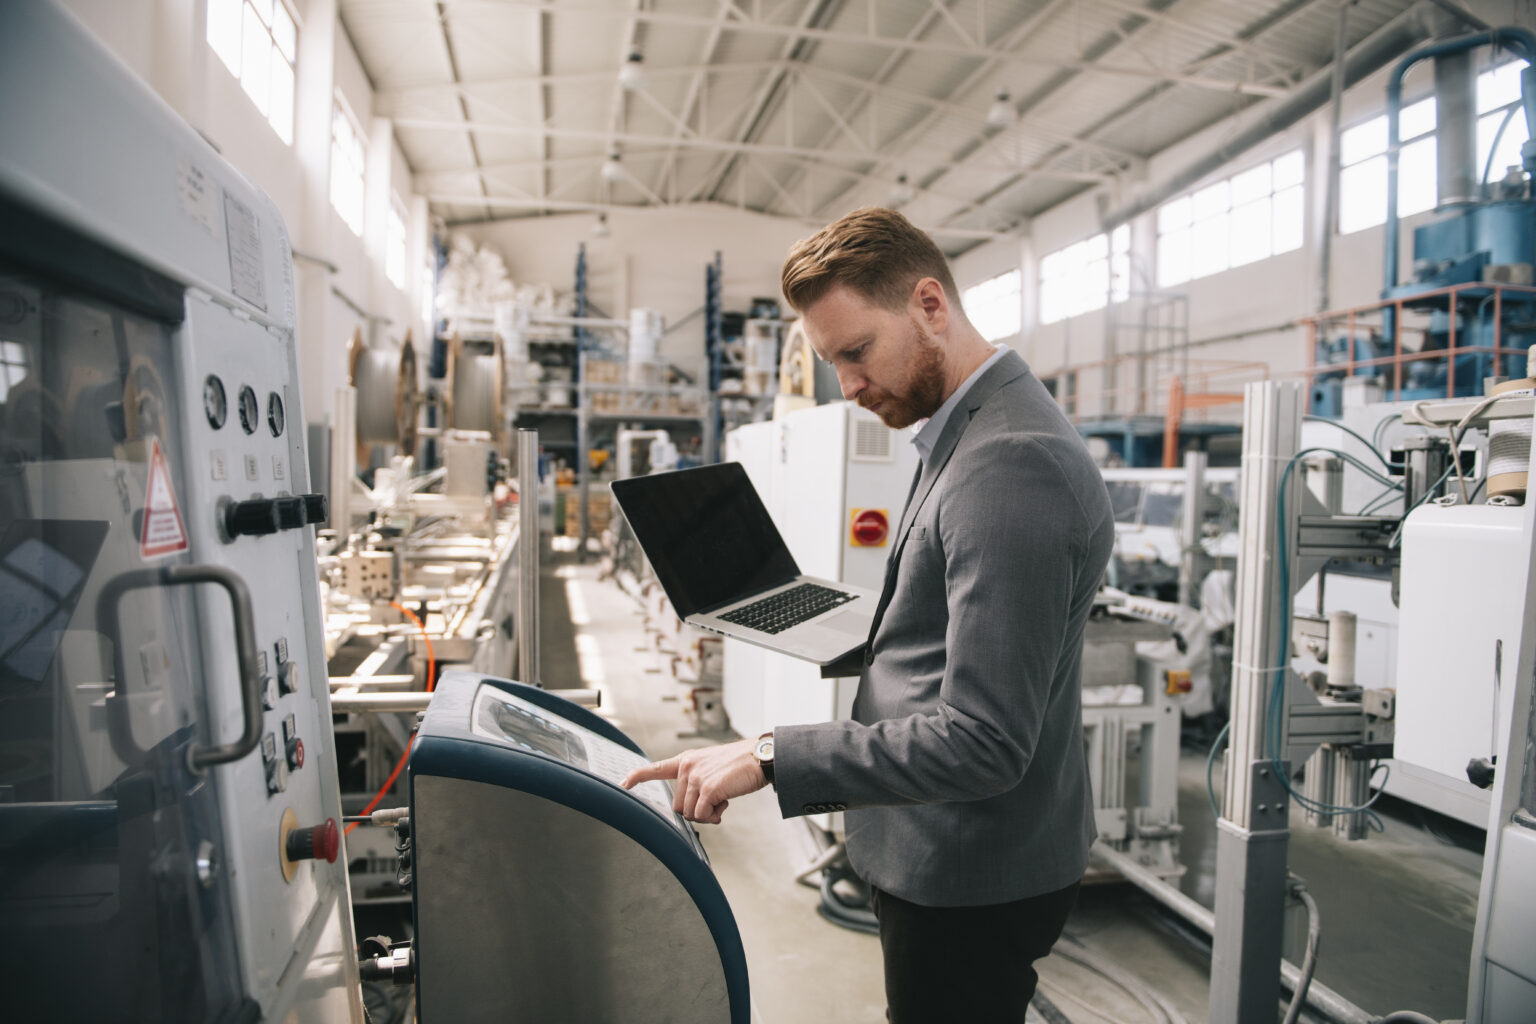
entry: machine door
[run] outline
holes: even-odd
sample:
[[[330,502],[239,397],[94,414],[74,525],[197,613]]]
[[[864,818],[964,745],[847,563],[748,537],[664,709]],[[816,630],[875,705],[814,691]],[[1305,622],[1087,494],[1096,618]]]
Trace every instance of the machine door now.
[[[93,288],[88,273],[115,268],[71,264],[47,274],[0,262],[0,918],[10,939],[2,968],[12,1020],[223,1021],[247,1016],[219,850],[219,809],[207,773],[189,767],[189,749],[220,742],[204,715],[204,685],[235,685],[237,665],[201,665],[194,586],[160,584],[156,570],[190,564],[183,508],[184,415],[239,415],[221,396],[205,395],[207,409],[183,410],[171,352],[181,308],[180,288],[141,269],[115,269],[115,284]]]

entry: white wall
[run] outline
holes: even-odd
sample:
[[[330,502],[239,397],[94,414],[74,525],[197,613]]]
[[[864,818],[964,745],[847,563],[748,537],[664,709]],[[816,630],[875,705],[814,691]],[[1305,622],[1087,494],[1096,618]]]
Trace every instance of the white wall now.
[[[305,420],[327,422],[333,389],[346,383],[346,341],[359,326],[375,345],[401,337],[408,328],[419,342],[429,325],[419,318],[422,261],[429,230],[423,204],[416,200],[409,168],[387,122],[372,118],[373,89],[337,14],[336,0],[294,0],[299,29],[294,144],[284,143],[206,42],[206,0],[64,0],[64,4],[106,45],[233,164],[271,197],[285,220],[295,252],[299,349]],[[356,116],[369,143],[364,237],[355,236],[329,202],[331,110],[338,92]],[[391,192],[407,204],[407,277],[404,289],[393,286],[385,274],[384,243]]]
[[[720,251],[723,265],[722,309],[746,312],[754,296],[780,299],[780,268],[791,244],[815,231],[804,223],[713,204],[700,204],[689,208],[609,210],[609,236],[594,237],[595,215],[579,214],[504,220],[455,228],[479,244],[490,244],[503,255],[511,278],[519,284],[547,283],[563,294],[573,291],[578,245],[586,244],[589,300],[611,317],[626,318],[631,307],[659,309],[670,327],[704,305],[705,267]],[[702,367],[704,326],[700,316],[664,336],[659,352],[682,366]]]

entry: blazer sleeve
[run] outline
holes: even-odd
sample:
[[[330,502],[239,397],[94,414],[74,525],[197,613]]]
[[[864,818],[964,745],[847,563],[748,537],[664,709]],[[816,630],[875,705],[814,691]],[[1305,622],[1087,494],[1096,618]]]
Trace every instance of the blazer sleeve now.
[[[1065,473],[1045,446],[1027,436],[1002,435],[955,454],[949,465],[937,521],[945,564],[946,662],[937,705],[914,714],[867,725],[842,721],[775,728],[776,790],[785,816],[805,813],[808,805],[834,803],[849,807],[978,800],[1014,789],[1028,769],[1037,746],[1085,557],[1085,538],[1090,527]]]

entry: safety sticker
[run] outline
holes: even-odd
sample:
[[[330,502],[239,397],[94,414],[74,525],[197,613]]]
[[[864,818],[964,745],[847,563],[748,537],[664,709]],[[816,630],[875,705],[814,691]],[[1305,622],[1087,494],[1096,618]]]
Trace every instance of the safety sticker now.
[[[143,518],[140,549],[141,557],[147,559],[188,550],[188,537],[175,497],[167,464],[157,438],[153,443]]]

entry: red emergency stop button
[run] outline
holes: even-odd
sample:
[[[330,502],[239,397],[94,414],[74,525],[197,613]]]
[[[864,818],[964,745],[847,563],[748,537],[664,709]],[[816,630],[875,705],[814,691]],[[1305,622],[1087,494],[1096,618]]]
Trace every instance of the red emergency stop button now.
[[[889,533],[889,525],[886,511],[879,509],[857,509],[853,511],[850,535],[850,543],[854,546],[885,546]]]
[[[294,829],[288,834],[286,842],[286,852],[289,860],[320,859],[334,864],[339,853],[340,833],[334,819],[328,819],[323,823],[312,827]]]

